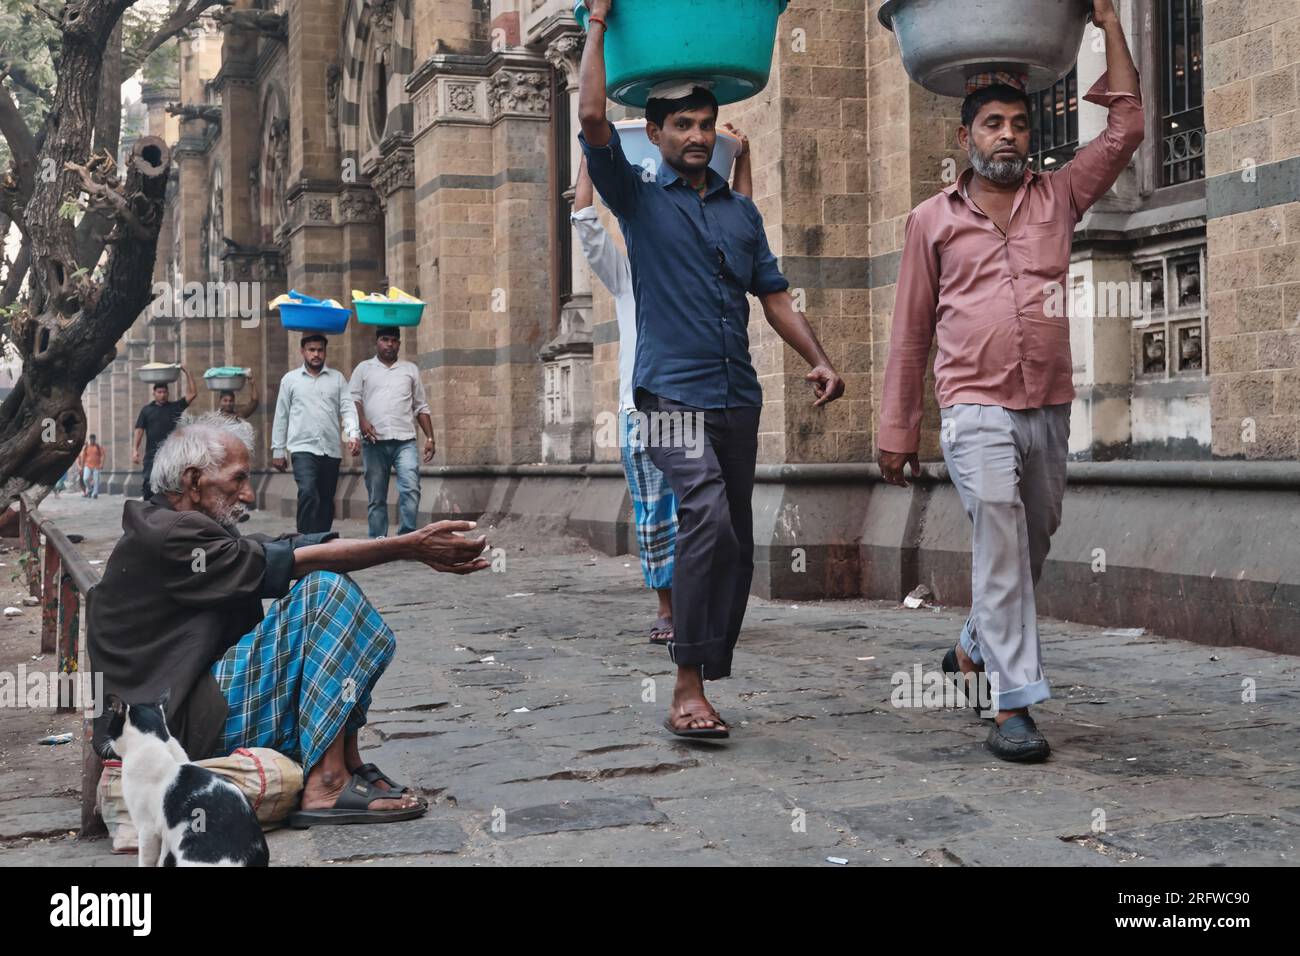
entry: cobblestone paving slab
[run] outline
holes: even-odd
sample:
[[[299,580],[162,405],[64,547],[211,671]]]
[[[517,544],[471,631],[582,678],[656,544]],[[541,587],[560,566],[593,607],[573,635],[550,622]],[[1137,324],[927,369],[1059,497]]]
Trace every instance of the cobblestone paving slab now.
[[[660,726],[671,695],[672,669],[665,652],[645,640],[655,615],[634,558],[594,556],[582,545],[520,523],[487,531],[506,556],[506,570],[458,578],[403,564],[354,575],[399,636],[398,657],[379,685],[361,743],[366,757],[432,799],[429,816],[407,824],[275,831],[268,836],[275,863],[311,865],[428,864],[826,865],[830,856],[858,865],[1115,865],[1296,862],[1300,830],[1300,778],[1295,743],[1300,726],[1300,659],[1241,648],[1208,647],[1057,621],[1044,621],[1045,658],[1055,697],[1035,710],[1054,751],[1049,763],[1028,767],[1001,763],[983,748],[988,726],[963,709],[894,707],[894,675],[934,671],[964,621],[962,608],[908,610],[884,601],[751,601],[733,679],[711,685],[711,697],[734,730],[729,742],[692,742],[669,736]],[[108,853],[107,844],[48,837],[75,823],[75,778],[65,760],[43,777],[31,764],[0,779],[0,863],[124,865],[135,861]],[[65,501],[52,507],[95,548],[111,547],[120,500]],[[258,513],[249,530],[277,530],[282,522]],[[365,533],[360,522],[339,523],[348,536]]]

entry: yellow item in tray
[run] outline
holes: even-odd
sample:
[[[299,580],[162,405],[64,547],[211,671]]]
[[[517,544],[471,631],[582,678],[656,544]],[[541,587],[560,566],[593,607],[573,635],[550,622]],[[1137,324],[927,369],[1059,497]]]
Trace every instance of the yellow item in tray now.
[[[388,299],[396,301],[417,303],[422,301],[398,288],[394,287],[390,287],[388,291]]]
[[[297,300],[294,299],[287,294],[281,294],[273,299],[269,304],[268,308],[272,310],[276,310],[283,304],[294,304]]]

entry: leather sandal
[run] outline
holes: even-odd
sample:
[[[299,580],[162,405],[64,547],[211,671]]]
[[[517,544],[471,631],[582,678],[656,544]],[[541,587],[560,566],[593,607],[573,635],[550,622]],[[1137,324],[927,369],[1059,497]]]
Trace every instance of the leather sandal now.
[[[675,709],[669,718],[665,719],[663,726],[674,735],[690,739],[725,739],[729,737],[729,731],[718,713],[711,708],[697,705],[693,706],[683,706]],[[688,725],[694,720],[708,720],[713,722],[715,726],[708,728],[675,727],[673,723],[673,716],[678,718],[682,724]]]

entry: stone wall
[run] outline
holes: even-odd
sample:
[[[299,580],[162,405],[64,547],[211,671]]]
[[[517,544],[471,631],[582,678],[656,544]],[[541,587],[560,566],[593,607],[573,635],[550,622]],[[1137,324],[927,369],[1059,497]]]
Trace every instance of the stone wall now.
[[[1254,459],[1296,459],[1300,445],[1300,0],[1279,0],[1275,2],[1214,0],[1206,4],[1206,60],[1208,67],[1206,100],[1210,315],[1210,357],[1214,455]]]

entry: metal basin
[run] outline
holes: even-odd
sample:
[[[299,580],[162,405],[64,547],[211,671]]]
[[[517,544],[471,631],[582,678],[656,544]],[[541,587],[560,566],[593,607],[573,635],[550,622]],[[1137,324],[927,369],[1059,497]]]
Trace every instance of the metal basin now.
[[[175,381],[180,375],[180,366],[173,366],[158,368],[142,368],[138,370],[139,379],[143,382],[153,384],[166,384]]]
[[[243,374],[233,376],[223,376],[205,377],[205,382],[209,390],[218,392],[225,391],[238,391],[243,388],[246,383],[246,378]]]
[[[1076,61],[1092,5],[1091,0],[886,0],[878,15],[881,22],[895,33],[907,74],[924,88],[941,95],[964,97],[966,80],[977,73],[998,70],[1028,74],[1029,93],[1049,87],[1068,72]]]

